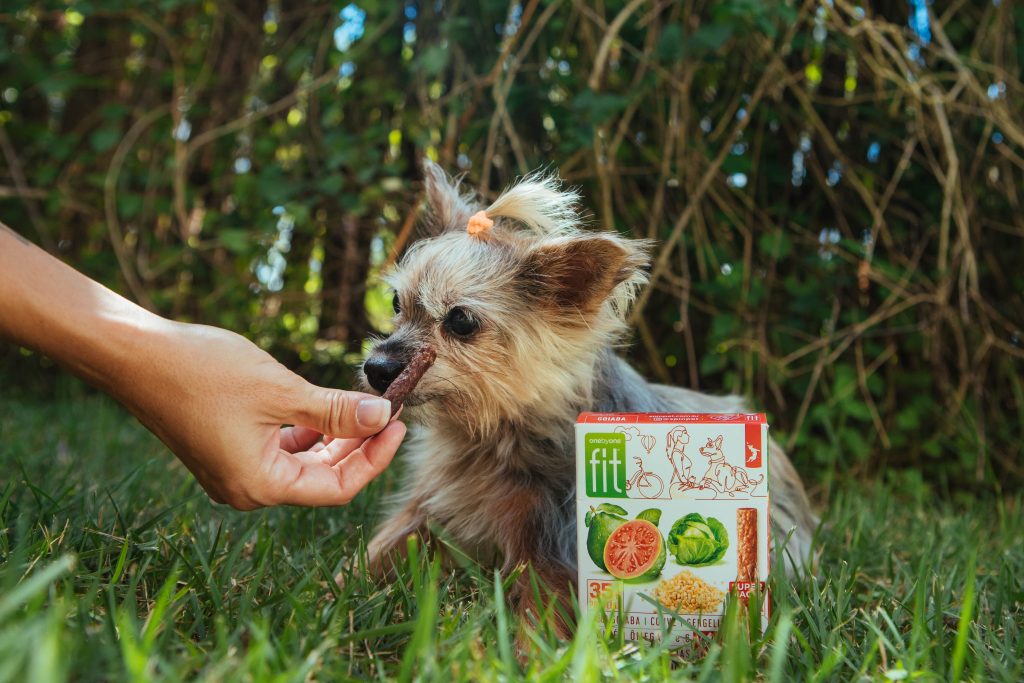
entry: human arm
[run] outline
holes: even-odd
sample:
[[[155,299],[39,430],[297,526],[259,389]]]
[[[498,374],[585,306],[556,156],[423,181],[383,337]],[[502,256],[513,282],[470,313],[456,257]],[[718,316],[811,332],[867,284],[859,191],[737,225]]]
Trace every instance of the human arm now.
[[[45,354],[118,400],[181,459],[213,499],[244,510],[272,504],[335,505],[346,503],[389,464],[406,431],[398,421],[387,426],[390,405],[384,400],[365,394],[317,387],[300,378],[242,336],[218,328],[170,321],[143,309],[45,253],[0,223],[0,336]],[[313,449],[321,434],[345,437]],[[285,423],[298,426],[281,430]]]

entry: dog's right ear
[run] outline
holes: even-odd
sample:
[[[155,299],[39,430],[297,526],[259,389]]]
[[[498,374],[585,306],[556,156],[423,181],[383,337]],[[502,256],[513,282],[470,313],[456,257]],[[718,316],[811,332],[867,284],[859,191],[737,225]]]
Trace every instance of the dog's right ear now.
[[[429,159],[424,159],[423,168],[427,202],[429,207],[428,222],[432,234],[437,235],[450,230],[465,230],[469,219],[477,210],[474,193],[470,191],[465,192],[461,191],[461,179],[452,179],[435,163]]]
[[[626,239],[615,233],[580,233],[541,241],[531,249],[524,262],[523,274],[531,289],[542,302],[554,307],[576,310],[586,315],[597,311],[621,284],[643,281],[642,269],[648,262],[646,241]]]

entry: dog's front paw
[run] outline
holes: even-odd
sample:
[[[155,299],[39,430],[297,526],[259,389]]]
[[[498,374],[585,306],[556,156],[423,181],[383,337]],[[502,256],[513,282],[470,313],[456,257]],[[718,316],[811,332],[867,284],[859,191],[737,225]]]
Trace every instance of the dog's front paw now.
[[[335,574],[334,579],[335,583],[339,589],[344,590],[349,581],[355,577],[359,576],[358,567],[353,558],[346,558],[343,562],[343,567],[339,572]]]
[[[410,534],[418,534],[422,537],[427,537],[426,516],[418,505],[411,503],[383,523],[367,545],[367,555],[366,570],[368,575],[375,578],[390,579],[395,578],[395,564],[403,561],[407,552]]]
[[[387,543],[378,536],[373,539],[367,547],[367,554],[365,568],[366,574],[369,578],[377,580],[393,580],[396,575],[396,563],[402,562],[405,554],[397,543]]]
[[[334,577],[335,582],[342,590],[348,585],[364,583],[376,583],[393,580],[396,576],[395,563],[401,561],[393,555],[389,555],[380,549],[373,550],[369,546],[364,560],[358,555],[352,555],[345,558],[340,569]]]

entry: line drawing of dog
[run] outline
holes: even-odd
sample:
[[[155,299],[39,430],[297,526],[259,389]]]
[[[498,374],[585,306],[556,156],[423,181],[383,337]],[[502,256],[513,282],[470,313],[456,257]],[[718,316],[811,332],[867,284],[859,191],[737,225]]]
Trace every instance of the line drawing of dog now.
[[[758,479],[751,479],[745,469],[728,464],[722,447],[724,438],[721,434],[712,440],[709,438],[706,445],[698,449],[701,455],[709,459],[708,467],[700,482],[701,487],[734,497],[736,493],[752,493],[753,489],[764,480],[764,473]]]

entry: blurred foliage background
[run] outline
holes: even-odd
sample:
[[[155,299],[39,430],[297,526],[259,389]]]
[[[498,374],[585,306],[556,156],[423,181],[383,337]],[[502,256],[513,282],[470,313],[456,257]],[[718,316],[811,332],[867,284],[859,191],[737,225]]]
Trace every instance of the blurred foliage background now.
[[[489,197],[529,169],[551,167],[584,191],[593,225],[660,242],[648,289],[633,313],[637,343],[626,352],[651,378],[711,391],[747,393],[767,412],[807,478],[824,486],[837,476],[927,483],[944,492],[1019,488],[1024,481],[1021,446],[1024,303],[1024,123],[1024,6],[1006,0],[849,2],[596,0],[370,0],[288,3],[260,0],[190,0],[29,2],[6,0],[0,5],[0,219],[72,265],[160,314],[241,331],[312,380],[346,386],[367,334],[386,329],[391,297],[376,278],[413,239],[422,197],[418,161],[427,154]],[[2,384],[47,384],[46,360],[9,346],[2,351]]]

